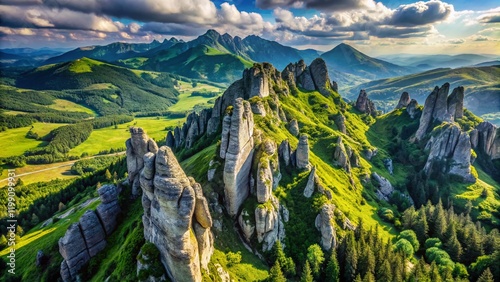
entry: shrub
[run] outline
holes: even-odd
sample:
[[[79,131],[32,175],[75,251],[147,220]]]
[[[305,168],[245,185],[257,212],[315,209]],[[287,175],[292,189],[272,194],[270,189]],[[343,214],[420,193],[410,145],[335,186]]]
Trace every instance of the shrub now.
[[[402,252],[407,258],[411,257],[414,253],[414,249],[411,243],[407,240],[403,238],[400,238],[394,245],[394,250],[398,252]]]
[[[424,245],[426,249],[428,249],[434,247],[440,248],[442,247],[442,243],[440,239],[436,238],[430,238],[426,240]]]

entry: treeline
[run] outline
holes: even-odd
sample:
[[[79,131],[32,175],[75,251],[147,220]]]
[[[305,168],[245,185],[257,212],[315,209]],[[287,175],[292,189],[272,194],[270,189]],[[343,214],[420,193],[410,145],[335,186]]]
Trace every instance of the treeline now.
[[[220,94],[221,94],[220,92],[202,91],[193,91],[190,96],[198,96],[207,98],[211,98],[216,97]]]
[[[15,115],[17,116],[10,115],[0,114],[0,132],[5,131],[10,128],[10,129],[15,128],[24,127],[32,125],[35,121],[35,119],[29,116],[25,115]]]
[[[86,196],[96,197],[96,187],[106,182],[112,182],[116,180],[125,177],[127,171],[125,159],[123,157],[118,159],[109,166],[109,169],[99,169],[90,174],[85,177],[74,180],[54,180],[47,182],[40,182],[27,185],[23,185],[22,181],[16,185],[16,200],[18,213],[17,218],[19,224],[25,232],[39,223],[51,218],[55,213],[75,204],[80,201]],[[0,197],[0,234],[6,234],[7,218],[7,197]],[[6,190],[7,186],[0,189]]]
[[[441,200],[437,205],[433,205],[429,202],[425,205],[416,210],[413,206],[403,212],[401,221],[404,232],[412,231],[414,235],[412,244],[415,252],[424,255],[429,263],[434,263],[438,266],[443,277],[448,277],[450,273],[455,273],[457,267],[474,281],[489,267],[499,282],[500,278],[500,235],[497,229],[494,229],[488,233],[485,228],[481,226],[480,222],[474,223],[469,215],[471,206],[466,212],[458,215],[454,212],[453,205],[444,210]],[[464,266],[468,266],[468,273]]]
[[[96,171],[104,169],[108,167],[113,163],[117,161],[123,157],[117,156],[106,156],[104,157],[99,157],[82,160],[75,162],[71,168],[72,173],[79,175],[87,175]],[[107,175],[110,177],[112,175]],[[109,170],[106,172],[109,173]]]

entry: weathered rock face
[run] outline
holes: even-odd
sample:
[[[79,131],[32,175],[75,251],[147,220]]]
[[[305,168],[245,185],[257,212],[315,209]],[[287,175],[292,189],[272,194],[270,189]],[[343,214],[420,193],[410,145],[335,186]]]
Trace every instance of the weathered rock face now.
[[[289,166],[291,163],[291,153],[292,153],[290,145],[288,140],[283,140],[278,149],[279,158],[285,162],[283,163],[287,166]]]
[[[108,184],[101,187],[98,191],[101,203],[97,208],[96,212],[89,210],[85,212],[78,222],[71,225],[68,229],[63,237],[59,239],[59,251],[64,259],[61,265],[60,271],[61,277],[65,282],[76,280],[78,272],[84,264],[88,262],[92,257],[105,248],[106,244],[105,238],[110,235],[116,226],[116,219],[120,211],[118,204],[118,191],[116,186]]]
[[[292,119],[289,123],[288,125],[288,129],[292,135],[297,136],[299,135],[299,127],[298,123],[296,119]]]
[[[474,148],[484,153],[492,159],[492,160],[500,158],[500,129],[495,126],[489,122],[481,122],[471,134],[471,140]]]
[[[377,112],[376,108],[373,102],[369,99],[365,90],[361,90],[356,102],[356,107],[360,112],[369,114],[373,116],[376,116]]]
[[[346,134],[346,130],[345,119],[344,115],[340,114],[336,116],[334,121],[340,132]]]
[[[249,180],[253,154],[254,153],[253,130],[254,127],[253,118],[249,102],[239,98],[237,98],[233,107],[233,113],[231,117],[228,135],[228,142],[224,141],[224,135],[222,136],[221,145],[221,157],[225,159],[225,163],[223,175],[225,187],[224,189],[225,193],[226,205],[228,211],[231,216],[236,216],[242,203],[247,197],[249,193]],[[223,146],[227,142],[226,154],[222,156]]]
[[[238,218],[238,223],[240,227],[247,242],[250,242],[251,238],[255,232],[255,225],[252,221],[252,216],[254,216],[253,214],[251,215],[245,210],[243,210],[240,214]]]
[[[447,110],[450,115],[451,115],[453,121],[463,117],[464,99],[464,87],[460,86],[460,87],[455,88],[450,95],[447,100]]]
[[[407,107],[410,103],[410,96],[408,92],[403,92],[397,105],[395,109],[399,109],[405,107]]]
[[[377,197],[381,200],[389,201],[389,197],[393,194],[394,189],[390,181],[383,177],[378,175],[375,171],[372,174],[372,178],[376,181],[378,182],[378,186],[379,186],[376,192]]]
[[[383,160],[384,165],[392,176],[393,173],[393,164],[392,159],[388,158],[387,158]]]
[[[310,198],[312,195],[314,191],[315,185],[316,172],[316,168],[314,167],[313,167],[309,175],[307,183],[305,188],[303,192],[303,194],[306,198]]]
[[[441,122],[445,121],[449,122],[459,118],[463,117],[463,105],[464,91],[463,87],[458,87],[453,90],[452,94],[448,97],[449,87],[449,83],[445,83],[440,89],[436,86],[433,91],[427,98],[425,102],[423,111],[420,120],[420,124],[415,136],[417,141],[421,140],[427,132],[431,124],[435,121]]]
[[[47,258],[42,250],[38,250],[36,258],[36,266],[39,267],[43,266],[46,262]]]
[[[257,67],[253,67],[245,70],[243,74],[243,79],[244,87],[247,91],[248,98],[255,97],[253,96],[265,97],[269,96],[270,91],[269,90],[269,82],[268,77],[265,72],[263,68]]]
[[[142,201],[144,210],[143,220],[145,240],[154,243],[160,252],[162,262],[166,269],[169,277],[175,281],[201,281],[201,267],[205,267],[213,251],[213,239],[210,229],[212,221],[207,202],[202,193],[201,186],[186,176],[169,147],[163,145],[156,154],[149,154],[145,156],[145,166],[141,174],[141,186],[144,192]]]
[[[350,168],[349,157],[346,151],[346,149],[342,141],[342,137],[340,136],[339,136],[336,144],[335,149],[333,156],[334,159],[337,163],[341,167],[348,172],[350,172]]]
[[[277,240],[282,240],[285,235],[284,226],[281,214],[279,212],[280,206],[278,201],[276,197],[271,196],[270,202],[263,205],[259,205],[255,210],[255,229],[257,237],[258,242],[263,244],[262,250],[267,251],[271,250]]]
[[[315,87],[323,96],[328,97],[331,95],[332,85],[329,78],[326,64],[324,60],[320,58],[316,58],[310,65],[309,68]]]
[[[260,115],[264,117],[267,115],[266,110],[263,103],[259,100],[252,104],[251,107],[253,114]]]
[[[426,163],[423,170],[428,174],[437,169],[444,173],[455,175],[463,178],[467,182],[475,182],[476,180],[471,173],[470,165],[471,153],[471,146],[470,139],[467,133],[461,131],[460,127],[455,124],[451,123],[444,126],[435,136],[432,136],[426,145],[426,150],[430,150],[430,152]],[[441,165],[435,166],[437,161],[442,161]]]
[[[296,164],[297,168],[302,169],[309,168],[309,150],[308,139],[307,135],[301,135],[299,139],[299,141],[297,149],[295,153]]]
[[[333,227],[333,222],[335,206],[330,204],[326,204],[322,206],[321,211],[316,218],[315,223],[316,228],[321,232],[321,239],[320,243],[322,248],[326,251],[336,247],[336,234],[334,226]]]
[[[132,188],[132,195],[137,196],[140,191],[139,188],[139,182],[138,175],[144,164],[142,158],[145,153],[150,152],[155,153],[158,149],[155,141],[147,136],[146,132],[142,128],[134,127],[130,127],[131,138],[126,141],[126,152],[127,160],[128,176],[128,180]]]
[[[411,119],[414,119],[418,111],[417,106],[418,108],[418,102],[414,99],[412,99],[406,108],[407,113],[410,115]]]

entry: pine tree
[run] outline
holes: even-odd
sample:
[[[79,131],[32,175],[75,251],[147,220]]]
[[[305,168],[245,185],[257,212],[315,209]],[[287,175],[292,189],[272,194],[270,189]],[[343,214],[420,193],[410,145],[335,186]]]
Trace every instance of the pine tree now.
[[[388,259],[386,259],[382,264],[382,265],[377,271],[376,280],[379,281],[392,281],[392,271],[390,263]]]
[[[314,278],[318,278],[320,274],[321,267],[324,261],[324,256],[323,252],[321,248],[318,244],[314,244],[310,246],[309,247],[307,251],[307,260],[309,261]]]
[[[375,282],[375,277],[372,273],[368,272],[363,278],[363,282]]]
[[[273,248],[273,252],[271,256],[271,260],[277,261],[279,262],[283,272],[286,276],[293,276],[296,274],[295,269],[295,263],[294,263],[292,258],[286,256],[282,248],[281,242],[279,240],[274,244]]]
[[[447,223],[446,222],[445,212],[444,212],[441,200],[440,200],[437,206],[435,207],[433,215],[433,225],[432,232],[433,236],[439,238],[443,241],[444,241],[444,236],[446,228]]]
[[[332,252],[325,271],[325,281],[330,282],[339,282],[340,270],[337,258],[336,250],[332,248]]]
[[[312,282],[313,280],[312,272],[310,266],[309,262],[306,259],[306,261],[300,280],[300,282]]]
[[[431,281],[436,282],[441,282],[442,280],[442,279],[438,270],[438,268],[434,260],[431,265],[430,272],[430,277]]]
[[[482,249],[482,243],[476,231],[473,227],[469,227],[468,237],[466,239],[464,256],[464,262],[466,265],[476,261],[477,257],[481,256],[483,254]]]
[[[414,230],[420,243],[420,246],[423,246],[425,241],[428,237],[428,231],[429,231],[426,213],[424,207],[420,207],[415,225]]]
[[[281,269],[280,263],[276,261],[275,265],[270,269],[270,274],[268,280],[270,282],[286,282],[286,279]]]
[[[347,281],[353,281],[356,277],[357,266],[358,260],[355,241],[354,237],[352,232],[349,232],[346,238],[347,242],[347,247],[345,257],[345,265],[344,280]]]
[[[411,229],[413,229],[417,219],[417,214],[413,205],[411,207],[407,209],[403,212],[402,219],[402,225],[404,230]]]
[[[357,274],[357,275],[354,281],[357,282],[362,282],[362,280],[360,274]]]
[[[447,240],[444,244],[444,249],[450,256],[452,260],[457,262],[461,260],[460,259],[462,254],[462,248],[460,243],[457,238],[455,229],[454,224],[450,224],[447,230],[446,234]]]
[[[110,181],[112,178],[112,176],[108,168],[107,170],[106,168],[105,175],[106,180]]]
[[[481,275],[477,281],[478,282],[494,282],[494,278],[492,273],[491,272],[489,266]]]

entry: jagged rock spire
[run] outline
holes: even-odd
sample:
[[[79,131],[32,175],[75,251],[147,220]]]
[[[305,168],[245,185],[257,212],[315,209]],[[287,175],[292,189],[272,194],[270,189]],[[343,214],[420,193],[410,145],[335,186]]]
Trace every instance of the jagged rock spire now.
[[[407,107],[410,103],[410,96],[408,92],[403,92],[397,105],[395,109],[399,109],[405,107]]]
[[[360,112],[369,114],[373,116],[376,116],[377,112],[376,108],[373,102],[369,99],[367,94],[365,90],[360,90],[360,93],[357,99],[355,106]]]
[[[126,142],[127,170],[128,168],[128,180],[132,188],[132,195],[137,196],[139,193],[139,184],[138,175],[144,165],[143,161],[143,157],[145,153],[150,152],[156,153],[158,149],[156,142],[150,138],[142,128],[136,127],[131,127],[130,129],[131,137]]]

